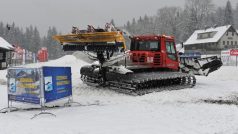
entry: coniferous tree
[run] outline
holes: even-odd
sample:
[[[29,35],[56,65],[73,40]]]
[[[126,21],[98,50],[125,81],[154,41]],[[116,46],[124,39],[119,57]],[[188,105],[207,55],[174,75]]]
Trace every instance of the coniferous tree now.
[[[225,11],[225,15],[224,20],[225,18],[224,23],[226,25],[233,25],[234,23],[233,18],[233,14],[231,4],[229,0],[228,0],[226,6]]]
[[[0,22],[0,37],[4,35],[4,30],[5,32],[4,28],[4,26],[3,22]]]
[[[35,48],[33,49],[35,53],[36,52],[41,48],[41,40],[39,32],[37,28],[35,27],[34,26],[32,41],[32,46]]]
[[[53,40],[52,36],[57,35],[58,33],[55,27],[49,27],[47,34],[47,35],[44,40],[44,46],[47,47],[49,54],[49,58],[52,59],[58,58],[64,55],[64,53],[60,45],[57,41]]]
[[[131,24],[130,21],[127,21],[125,29],[126,29],[131,33],[132,32],[131,28]]]
[[[110,23],[114,26],[116,26],[114,20],[115,19],[111,19]]]
[[[234,24],[237,30],[238,28],[238,4],[237,2],[236,7],[234,14]]]

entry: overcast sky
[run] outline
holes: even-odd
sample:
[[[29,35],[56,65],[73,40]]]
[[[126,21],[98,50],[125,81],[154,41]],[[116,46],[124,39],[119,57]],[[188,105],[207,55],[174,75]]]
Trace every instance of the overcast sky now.
[[[91,24],[95,26],[104,26],[105,23],[110,21],[113,18],[116,24],[121,26],[127,22],[127,20],[131,20],[133,17],[138,18],[139,16],[150,15],[155,15],[157,10],[162,7],[167,6],[177,6],[184,7],[184,0],[0,0],[0,21],[3,21],[5,23],[10,23],[15,22],[17,26],[23,27],[31,25],[37,26],[41,33],[41,34],[45,34],[49,26],[55,26],[63,33],[70,32],[73,25],[78,27],[85,28],[87,24]],[[225,6],[227,0],[213,0],[216,6]],[[238,1],[236,0],[230,0],[234,8]]]

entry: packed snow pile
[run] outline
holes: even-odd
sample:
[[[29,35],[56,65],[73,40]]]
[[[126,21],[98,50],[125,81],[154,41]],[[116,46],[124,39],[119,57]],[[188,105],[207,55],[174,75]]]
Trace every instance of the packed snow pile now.
[[[72,66],[73,92],[73,99],[85,106],[77,106],[54,109],[48,109],[47,111],[54,113],[56,117],[46,115],[40,116],[32,120],[30,118],[35,114],[39,112],[38,110],[26,111],[18,111],[5,114],[0,114],[0,132],[4,134],[51,134],[55,133],[60,134],[132,134],[156,134],[160,133],[165,134],[172,133],[181,134],[203,134],[207,133],[230,134],[238,133],[238,109],[236,103],[238,100],[238,88],[236,87],[238,82],[238,68],[234,67],[223,66],[217,71],[211,74],[207,77],[197,76],[197,84],[194,88],[181,90],[157,92],[135,97],[117,93],[106,88],[97,88],[88,86],[82,83],[80,79],[80,68],[87,63],[70,55],[68,55],[59,59],[43,63],[27,65],[26,67],[55,66]],[[0,83],[0,108],[7,107],[7,86]],[[14,106],[23,108],[32,106],[13,102]],[[0,72],[1,79],[5,79],[6,69]],[[225,103],[227,102],[235,102],[233,103]]]
[[[1,84],[6,83],[6,77],[7,71],[5,70],[1,70],[0,73],[0,83],[3,83]]]

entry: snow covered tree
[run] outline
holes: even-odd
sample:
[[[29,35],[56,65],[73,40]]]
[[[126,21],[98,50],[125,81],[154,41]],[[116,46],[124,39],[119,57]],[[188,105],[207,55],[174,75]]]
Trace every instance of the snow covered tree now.
[[[195,30],[204,28],[207,24],[207,18],[209,14],[213,11],[214,5],[213,5],[211,0],[186,0],[185,8],[185,12],[184,12],[186,17],[184,21],[185,21],[186,25],[185,34],[186,37],[190,36]]]
[[[125,29],[127,29],[130,33],[131,31],[131,25],[130,21],[127,21]]]
[[[33,38],[34,31],[33,30],[33,26],[32,25],[28,28],[27,26],[25,34],[24,43],[23,44],[19,44],[24,48],[29,50],[33,50],[35,46],[31,45],[34,44],[33,41],[34,43]]]
[[[225,11],[225,15],[224,20],[225,18],[224,23],[226,25],[233,25],[234,23],[233,18],[233,14],[231,4],[229,0],[228,0],[226,6]]]
[[[3,22],[0,22],[0,37],[3,36],[4,32],[4,26]]]
[[[39,32],[37,28],[35,27],[34,27],[32,39],[32,46],[34,46],[34,47],[33,51],[36,52],[41,48],[41,40]]]
[[[52,36],[57,35],[58,33],[56,28],[54,27],[49,27],[46,37],[44,37],[42,46],[46,47],[48,50],[49,54],[49,58],[52,59],[58,58],[64,55],[64,53],[61,47],[58,43],[57,41],[53,40]]]
[[[234,12],[234,24],[237,30],[238,28],[238,2],[236,5],[236,8]]]
[[[214,23],[218,25],[219,26],[225,25],[225,8],[219,7],[216,9],[215,16],[216,21]]]
[[[162,8],[157,11],[157,15],[155,21],[156,25],[155,29],[157,29],[158,34],[163,34],[172,35],[178,38],[179,39],[180,33],[179,31],[181,27],[182,21],[180,15],[182,11],[181,8],[177,7],[165,7],[163,8]]]
[[[114,26],[116,26],[114,20],[115,19],[111,19],[110,23]]]

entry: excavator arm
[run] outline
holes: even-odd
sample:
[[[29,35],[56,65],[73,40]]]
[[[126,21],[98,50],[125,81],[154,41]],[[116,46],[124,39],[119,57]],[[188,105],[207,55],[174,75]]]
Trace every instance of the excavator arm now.
[[[63,50],[66,51],[91,51],[95,52],[112,51],[117,51],[121,50],[121,51],[126,49],[125,39],[120,31],[116,31],[112,32],[99,32],[81,33],[75,34],[61,35],[57,35],[52,37],[57,41],[63,46]]]

